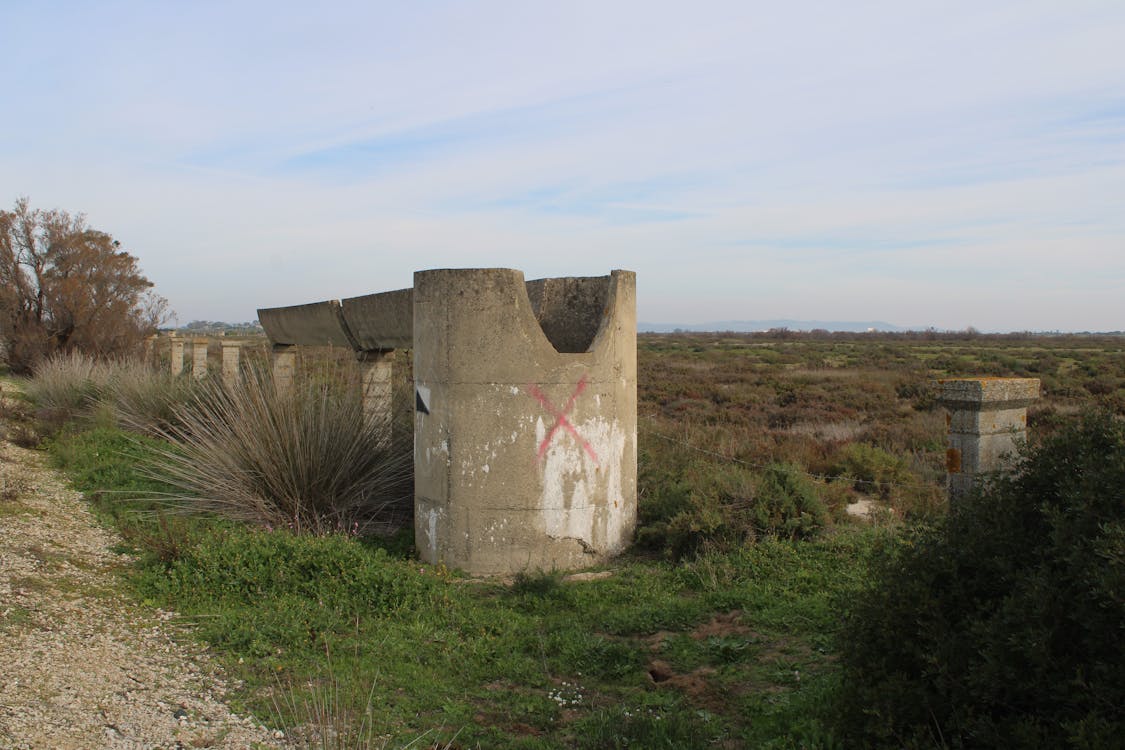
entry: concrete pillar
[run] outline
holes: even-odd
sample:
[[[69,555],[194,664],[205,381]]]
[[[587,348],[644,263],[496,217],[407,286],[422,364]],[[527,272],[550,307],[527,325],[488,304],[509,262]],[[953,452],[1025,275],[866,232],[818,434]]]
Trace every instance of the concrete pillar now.
[[[222,348],[222,376],[225,386],[233,388],[238,384],[240,376],[240,355],[242,342],[224,340],[221,342]]]
[[[278,393],[286,393],[292,388],[296,373],[296,347],[284,345],[274,345],[271,351],[272,371],[275,388]]]
[[[992,475],[1012,469],[1019,443],[1026,439],[1026,408],[1039,396],[1040,380],[1028,378],[960,378],[939,380],[940,402],[948,409],[949,445],[947,452],[948,491],[951,505],[969,494],[975,486]]]
[[[208,369],[208,362],[207,358],[208,350],[208,339],[204,338],[197,338],[193,340],[192,354],[193,362],[193,376],[197,379],[202,379],[206,377]]]
[[[361,380],[364,413],[370,419],[386,425],[389,440],[392,420],[393,364],[395,350],[361,351],[357,355]]]
[[[179,375],[183,372],[184,366],[184,339],[174,336],[171,340],[170,352],[171,372],[173,376]]]
[[[616,270],[608,277],[551,279],[525,283],[521,272],[507,269],[443,269],[414,274],[415,473],[415,537],[422,559],[481,574],[588,567],[622,551],[631,541],[636,521],[636,343],[635,274]]]
[[[146,366],[152,366],[155,357],[156,343],[159,337],[158,335],[151,335],[145,338],[143,352],[143,360]]]

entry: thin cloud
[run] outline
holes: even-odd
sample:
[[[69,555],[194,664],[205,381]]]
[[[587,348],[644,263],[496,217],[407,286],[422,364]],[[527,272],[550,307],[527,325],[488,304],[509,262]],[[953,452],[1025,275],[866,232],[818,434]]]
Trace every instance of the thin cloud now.
[[[767,318],[882,319],[903,324],[990,328],[1122,328],[1125,300],[1113,293],[1125,276],[1125,67],[1119,62],[1125,7],[1112,3],[1011,1],[987,4],[949,2],[816,4],[580,2],[546,6],[499,2],[435,5],[347,3],[324,7],[282,3],[164,5],[138,2],[10,5],[0,34],[0,63],[10,72],[0,128],[0,159],[13,199],[27,193],[35,205],[81,211],[133,250],[182,318],[247,319],[257,306],[337,297],[409,285],[413,269],[437,266],[513,265],[533,276],[603,273],[613,266],[638,270],[641,318],[686,322]]]

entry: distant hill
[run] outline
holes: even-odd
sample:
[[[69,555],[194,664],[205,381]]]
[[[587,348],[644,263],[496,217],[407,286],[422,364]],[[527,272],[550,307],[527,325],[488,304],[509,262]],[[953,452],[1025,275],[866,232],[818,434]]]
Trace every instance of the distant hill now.
[[[175,329],[181,334],[199,336],[224,336],[251,335],[260,334],[264,332],[258,321],[235,323],[230,323],[219,321],[212,321],[196,320]]]
[[[911,329],[893,325],[882,321],[807,321],[782,319],[777,320],[743,321],[722,321],[692,324],[638,323],[638,331],[643,333],[648,332],[659,333],[678,332],[719,332],[723,331],[742,332],[756,332],[774,329],[787,329],[795,331],[825,330],[835,332],[863,332],[870,331],[891,332],[906,331]]]

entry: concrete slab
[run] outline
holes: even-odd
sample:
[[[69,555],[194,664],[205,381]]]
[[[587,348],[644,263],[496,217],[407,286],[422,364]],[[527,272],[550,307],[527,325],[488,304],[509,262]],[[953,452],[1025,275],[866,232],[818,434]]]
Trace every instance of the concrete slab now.
[[[258,309],[258,319],[272,344],[294,346],[333,346],[357,349],[355,342],[343,321],[340,302],[336,300],[325,301],[285,307]]]
[[[413,288],[343,299],[341,303],[342,318],[358,349],[368,351],[410,348],[413,344]]]

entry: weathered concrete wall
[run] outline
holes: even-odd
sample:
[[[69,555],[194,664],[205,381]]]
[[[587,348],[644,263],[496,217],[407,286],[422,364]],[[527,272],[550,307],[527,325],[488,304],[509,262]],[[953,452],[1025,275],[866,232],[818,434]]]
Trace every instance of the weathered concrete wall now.
[[[427,270],[415,274],[414,317],[416,542],[423,558],[476,573],[501,573],[530,569],[574,568],[593,565],[623,550],[631,541],[636,519],[636,345],[635,274],[624,270],[594,279],[546,280],[526,284],[521,272],[507,269]]]
[[[258,309],[258,319],[273,345],[336,346],[354,349],[358,348],[343,321],[340,302],[335,300],[286,307]]]
[[[1040,383],[1038,379],[1016,378],[960,378],[939,380],[940,401],[949,411],[949,446],[947,452],[948,489],[951,505],[969,494],[974,486],[991,475],[1012,469],[1020,443],[1026,439],[1026,409],[1039,395]]]
[[[382,351],[400,348],[411,348],[413,340],[413,289],[394,291],[343,299],[341,303],[342,317],[357,349],[365,351]]]
[[[184,366],[184,340],[178,337],[172,336],[170,346],[170,365],[172,375],[179,375],[183,372]]]

